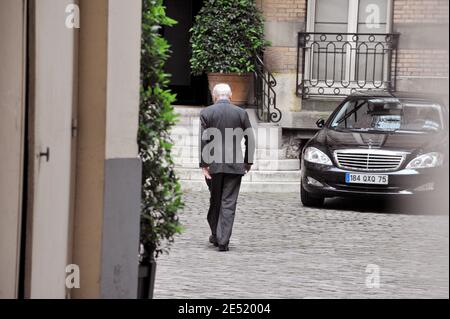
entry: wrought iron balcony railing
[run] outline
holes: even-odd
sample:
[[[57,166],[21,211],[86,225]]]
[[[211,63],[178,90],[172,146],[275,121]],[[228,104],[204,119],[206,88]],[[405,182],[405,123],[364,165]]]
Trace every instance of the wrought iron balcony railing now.
[[[312,33],[300,32],[298,36],[297,92],[304,99],[320,96],[346,96],[359,90],[373,89],[395,91],[396,87],[397,59],[397,50],[399,34],[340,33]]]

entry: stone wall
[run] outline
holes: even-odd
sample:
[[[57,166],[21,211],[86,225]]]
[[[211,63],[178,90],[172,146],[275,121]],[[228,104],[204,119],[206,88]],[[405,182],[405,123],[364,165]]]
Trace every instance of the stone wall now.
[[[265,21],[265,27],[266,39],[271,42],[271,46],[266,50],[264,59],[267,67],[274,75],[278,83],[275,89],[277,96],[277,105],[282,110],[285,120],[290,112],[297,112],[301,110],[301,99],[296,96],[297,56],[297,35],[299,31],[305,30],[306,10],[307,0],[256,0],[262,10]]]
[[[282,139],[282,147],[286,149],[286,157],[289,159],[300,159],[300,154],[303,147],[307,140],[302,133],[297,130],[289,129],[287,130],[283,130]]]

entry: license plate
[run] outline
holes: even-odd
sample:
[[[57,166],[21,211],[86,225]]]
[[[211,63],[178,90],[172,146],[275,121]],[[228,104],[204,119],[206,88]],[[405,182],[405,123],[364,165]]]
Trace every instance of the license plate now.
[[[346,183],[365,184],[384,185],[388,185],[389,180],[389,176],[387,175],[371,174],[364,174],[346,173],[345,180],[346,178]]]

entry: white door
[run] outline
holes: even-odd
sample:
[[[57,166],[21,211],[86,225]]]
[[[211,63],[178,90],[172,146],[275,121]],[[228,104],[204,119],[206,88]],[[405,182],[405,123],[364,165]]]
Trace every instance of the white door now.
[[[28,266],[26,296],[32,298],[64,298],[66,294],[65,280],[66,276],[65,269],[70,262],[69,258],[70,232],[72,133],[73,110],[76,99],[76,34],[76,29],[67,28],[65,24],[67,6],[75,1],[69,0],[35,0],[30,3],[30,30],[31,34],[30,53],[31,64],[29,78],[31,91],[30,108],[31,114],[30,129],[32,142],[31,153],[31,197],[28,220],[27,267]]]
[[[25,105],[25,67],[26,21],[25,0],[0,0],[0,299],[9,298],[14,298],[18,297],[19,275],[21,227],[22,197],[22,187],[24,159],[24,137],[25,127],[24,123]]]

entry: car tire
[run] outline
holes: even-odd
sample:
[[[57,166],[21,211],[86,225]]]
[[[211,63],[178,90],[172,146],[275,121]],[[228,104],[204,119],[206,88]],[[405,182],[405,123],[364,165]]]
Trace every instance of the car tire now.
[[[314,196],[310,193],[305,190],[302,184],[301,186],[301,193],[300,195],[302,204],[307,207],[322,207],[324,204],[325,198],[320,196]]]

